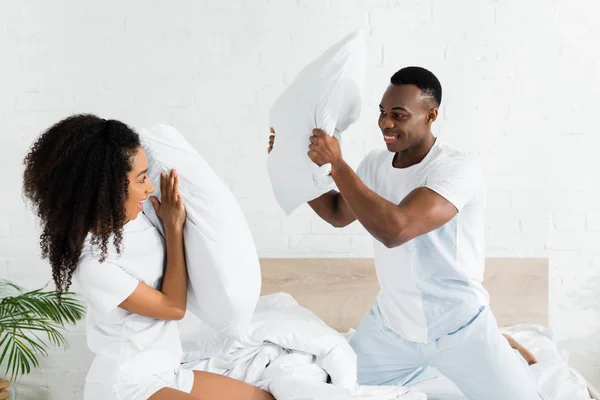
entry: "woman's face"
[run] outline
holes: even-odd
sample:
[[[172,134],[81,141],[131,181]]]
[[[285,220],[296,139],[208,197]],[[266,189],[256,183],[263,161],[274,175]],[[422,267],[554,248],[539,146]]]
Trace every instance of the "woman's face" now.
[[[132,168],[128,175],[129,184],[128,189],[128,197],[125,205],[127,221],[135,220],[143,208],[142,206],[142,202],[148,199],[150,194],[156,191],[148,176],[148,162],[147,157],[143,149],[139,147],[132,161]]]

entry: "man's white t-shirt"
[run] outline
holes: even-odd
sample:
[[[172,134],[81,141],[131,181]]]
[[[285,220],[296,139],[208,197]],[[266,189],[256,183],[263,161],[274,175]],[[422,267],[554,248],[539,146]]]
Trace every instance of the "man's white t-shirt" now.
[[[358,167],[357,174],[370,189],[391,202],[398,204],[413,190],[422,187],[431,189],[452,203],[458,211],[455,217],[440,228],[418,237],[398,247],[388,248],[374,239],[374,252],[377,275],[381,288],[377,301],[385,322],[395,331],[407,339],[415,342],[429,343],[443,336],[458,330],[477,314],[482,306],[488,305],[489,297],[482,285],[484,269],[484,217],[485,195],[482,171],[472,159],[437,140],[427,155],[420,163],[406,168],[396,168],[392,165],[395,153],[384,150],[376,150],[367,155]]]
[[[110,383],[119,378],[134,378],[174,370],[180,366],[182,351],[178,322],[161,320],[130,313],[118,307],[135,289],[140,281],[160,291],[166,263],[164,241],[157,229],[152,225],[144,214],[140,213],[136,219],[127,223],[124,228],[121,254],[117,255],[115,247],[110,242],[107,260],[99,263],[99,249],[91,247],[90,236],[86,239],[80,262],[74,276],[80,287],[87,306],[86,330],[88,346],[96,356],[87,376],[88,381]]]

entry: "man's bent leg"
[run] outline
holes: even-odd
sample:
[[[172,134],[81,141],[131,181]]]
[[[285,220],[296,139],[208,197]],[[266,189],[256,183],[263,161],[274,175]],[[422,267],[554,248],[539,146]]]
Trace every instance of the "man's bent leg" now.
[[[463,393],[468,400],[536,400],[544,398],[538,394],[535,382],[530,372],[526,361],[519,356],[510,346],[507,340],[499,331],[496,321],[489,308],[485,308],[470,324],[453,334],[445,336],[430,345],[428,349],[430,353],[430,363],[455,384]]]
[[[423,370],[421,356],[412,343],[403,338],[388,327],[382,318],[376,303],[371,310],[366,314],[349,342],[357,355],[358,382],[362,385],[403,385],[414,378]]]

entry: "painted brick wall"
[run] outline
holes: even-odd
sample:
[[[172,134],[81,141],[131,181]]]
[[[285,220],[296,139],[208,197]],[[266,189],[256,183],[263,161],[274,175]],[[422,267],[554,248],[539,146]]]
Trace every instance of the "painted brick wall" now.
[[[489,198],[486,235],[487,256],[545,256],[551,260],[551,324],[563,347],[571,351],[573,365],[600,387],[600,202],[598,149],[600,138],[595,131],[595,111],[600,88],[600,57],[596,50],[600,35],[596,22],[600,7],[596,0],[503,1],[381,0],[269,0],[130,1],[4,0],[0,8],[0,43],[2,66],[0,77],[0,167],[4,173],[0,201],[0,276],[32,288],[45,283],[51,278],[46,263],[39,260],[38,231],[20,197],[22,159],[35,136],[57,120],[75,112],[90,112],[123,120],[135,126],[166,122],[180,128],[235,192],[251,224],[261,257],[371,257],[371,239],[357,223],[340,232],[319,221],[306,206],[285,219],[273,199],[266,171],[268,111],[274,99],[309,60],[350,31],[360,26],[367,30],[369,50],[368,78],[362,119],[344,135],[343,148],[346,159],[355,167],[368,150],[383,146],[376,124],[377,106],[390,75],[404,65],[420,65],[433,70],[444,84],[444,101],[435,131],[443,140],[480,157],[486,173]],[[70,352],[54,351],[40,370],[23,381],[27,399],[82,399],[81,388],[90,358],[81,324],[70,332]]]

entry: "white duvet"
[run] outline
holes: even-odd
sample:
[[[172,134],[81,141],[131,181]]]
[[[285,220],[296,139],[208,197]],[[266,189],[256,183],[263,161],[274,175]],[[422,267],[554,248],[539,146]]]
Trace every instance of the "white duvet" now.
[[[426,372],[412,388],[392,387],[365,387],[356,385],[356,357],[348,343],[347,337],[329,327],[311,312],[301,306],[288,294],[281,293],[260,298],[247,335],[240,341],[229,339],[217,333],[191,316],[186,317],[181,327],[184,351],[183,367],[217,373],[244,381],[269,391],[279,400],[342,400],[353,399],[376,400],[400,399],[405,400],[464,400],[465,398],[449,380],[433,371]],[[565,353],[558,350],[550,330],[537,325],[519,325],[503,329],[535,354],[538,363],[530,367],[537,382],[538,390],[549,400],[590,400],[585,381],[576,371],[569,367]]]
[[[387,387],[366,387],[357,385],[356,357],[345,336],[330,328],[310,311],[298,305],[291,296],[281,293],[260,298],[246,337],[239,340],[224,337],[190,316],[181,324],[184,352],[183,367],[220,374],[244,381],[271,392],[277,400],[344,400],[348,399],[381,400],[395,399],[410,400],[426,400],[426,395],[414,389],[393,386]]]

